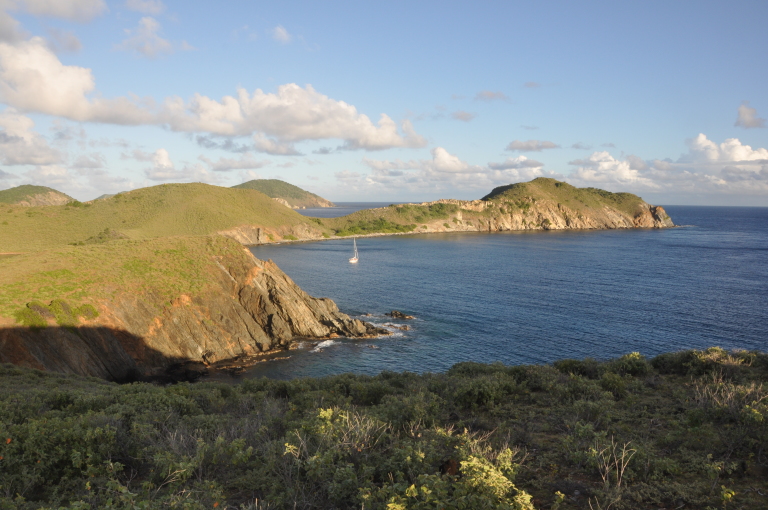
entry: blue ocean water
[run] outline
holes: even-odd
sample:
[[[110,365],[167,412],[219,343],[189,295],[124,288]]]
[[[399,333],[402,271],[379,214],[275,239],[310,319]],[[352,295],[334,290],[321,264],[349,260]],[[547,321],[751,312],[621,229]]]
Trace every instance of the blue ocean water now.
[[[636,350],[649,357],[662,352],[717,345],[726,348],[768,350],[768,208],[702,207],[668,206],[667,210],[679,229],[645,230],[435,234],[359,238],[360,263],[348,264],[352,249],[352,239],[253,247],[252,252],[261,259],[272,259],[310,295],[333,298],[343,312],[379,324],[390,322],[412,326],[390,337],[360,341],[340,339],[291,351],[289,359],[260,363],[241,377],[291,378],[348,372],[374,374],[384,371],[442,372],[459,361],[502,362],[506,364],[544,363],[564,358],[611,358]],[[394,309],[416,316],[414,321],[389,321],[384,313]]]

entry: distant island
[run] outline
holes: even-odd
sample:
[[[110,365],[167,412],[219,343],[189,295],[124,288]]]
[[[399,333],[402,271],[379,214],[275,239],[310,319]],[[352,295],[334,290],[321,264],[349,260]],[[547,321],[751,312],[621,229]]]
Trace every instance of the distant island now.
[[[340,218],[312,218],[301,215],[252,187],[259,183],[273,186],[272,193],[300,190],[280,181],[252,181],[231,189],[202,184],[167,184],[139,189],[83,203],[49,188],[25,186],[1,192],[7,206],[0,213],[0,245],[5,256],[0,257],[0,361],[36,368],[120,380],[159,376],[180,364],[197,363],[200,367],[230,359],[244,359],[290,348],[294,338],[368,337],[387,333],[341,313],[331,300],[308,297],[274,263],[258,261],[243,245],[338,238],[353,236],[445,232],[578,229],[663,228],[674,225],[662,207],[652,206],[633,194],[578,188],[556,180],[543,178],[497,188],[479,200],[467,201],[449,199],[359,211]],[[63,201],[62,205],[33,205],[42,196]]]

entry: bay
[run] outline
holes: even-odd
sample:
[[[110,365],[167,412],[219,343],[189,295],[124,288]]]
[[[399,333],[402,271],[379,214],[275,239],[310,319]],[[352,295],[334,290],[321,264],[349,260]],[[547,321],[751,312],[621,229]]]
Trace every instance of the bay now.
[[[679,227],[674,229],[434,234],[358,238],[360,263],[348,264],[352,249],[352,239],[252,247],[253,254],[262,259],[272,259],[310,295],[332,298],[345,313],[378,324],[395,323],[412,327],[388,337],[366,340],[339,339],[289,352],[290,358],[257,364],[239,377],[289,378],[344,373],[376,374],[384,370],[440,373],[459,361],[500,362],[507,364],[545,363],[564,358],[612,358],[635,350],[649,357],[667,351],[714,346],[768,351],[768,208],[668,206],[667,211]],[[415,320],[393,321],[383,314],[394,309],[416,316]]]

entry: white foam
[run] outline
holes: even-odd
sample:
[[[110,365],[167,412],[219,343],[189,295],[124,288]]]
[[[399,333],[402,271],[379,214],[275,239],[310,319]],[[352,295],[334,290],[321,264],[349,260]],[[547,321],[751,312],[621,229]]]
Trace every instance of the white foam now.
[[[313,348],[311,352],[318,352],[328,347],[336,344],[337,342],[333,340],[325,340],[316,345],[314,349]]]

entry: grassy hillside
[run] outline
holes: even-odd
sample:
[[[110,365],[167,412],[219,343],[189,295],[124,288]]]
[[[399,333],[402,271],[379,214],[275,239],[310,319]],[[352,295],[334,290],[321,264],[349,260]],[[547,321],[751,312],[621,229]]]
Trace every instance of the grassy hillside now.
[[[49,303],[54,300],[62,300],[71,306],[94,305],[101,300],[110,301],[115,292],[132,294],[151,293],[155,302],[164,303],[183,293],[197,294],[206,287],[211,271],[219,271],[211,257],[228,253],[240,254],[243,246],[232,240],[220,236],[175,237],[141,240],[118,240],[107,243],[81,246],[62,246],[44,251],[0,258],[0,322],[8,326],[15,324],[15,316],[30,302]]]
[[[644,202],[641,197],[628,193],[614,193],[596,188],[577,188],[567,183],[548,178],[541,177],[528,182],[519,183],[498,187],[481,199],[485,201],[504,202],[512,204],[521,203],[525,198],[548,199],[563,204],[576,211],[583,211],[589,209],[600,209],[607,205],[628,214],[633,215],[639,211],[638,206]]]
[[[216,383],[180,384],[163,387],[146,384],[121,385],[0,365],[0,508],[56,508],[319,509],[443,509],[534,510],[697,508],[765,509],[768,474],[768,354],[753,352],[728,352],[715,348],[664,354],[648,361],[636,352],[611,361],[563,360],[550,365],[514,366],[459,363],[443,374],[383,373],[375,377],[347,374],[317,379],[274,380],[253,378],[236,385]]]
[[[290,204],[295,207],[318,207],[320,203],[327,203],[332,205],[330,202],[317,195],[304,190],[298,187],[281,180],[275,179],[259,179],[249,181],[232,187],[238,189],[253,189],[259,191],[272,198],[281,198],[286,200]]]
[[[288,226],[306,223],[307,219],[255,190],[226,188],[197,183],[189,184],[167,184],[139,189],[88,203],[75,202],[64,206],[25,208],[14,206],[0,208],[0,246],[3,252],[26,252],[86,241],[96,237],[107,229],[132,239],[141,239],[168,236],[204,235],[245,224],[251,224],[266,227]]]
[[[0,191],[0,203],[11,204],[15,204],[32,196],[40,194],[57,193],[70,200],[75,200],[67,195],[49,187],[30,185],[22,185],[9,189]]]

